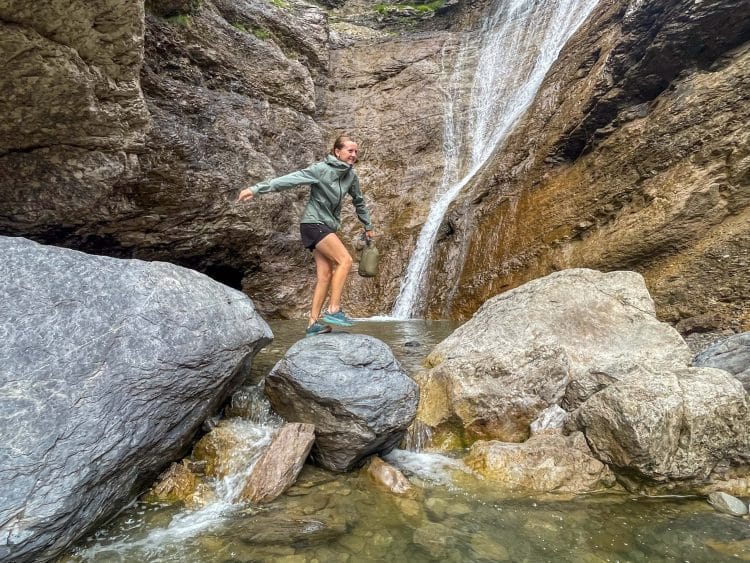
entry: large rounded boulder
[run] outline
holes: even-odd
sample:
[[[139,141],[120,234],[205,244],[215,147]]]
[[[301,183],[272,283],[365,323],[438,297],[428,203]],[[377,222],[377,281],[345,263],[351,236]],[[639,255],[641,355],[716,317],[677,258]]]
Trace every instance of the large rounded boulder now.
[[[688,365],[692,354],[678,332],[656,318],[653,304],[642,276],[634,272],[602,272],[586,269],[570,269],[540,278],[488,300],[473,317],[433,349],[426,361],[429,368],[416,376],[422,390],[418,419],[434,431],[434,443],[466,445],[478,440],[524,441],[530,436],[530,424],[547,408],[557,404],[570,412],[608,384],[628,378],[633,369],[643,363],[668,368]]]
[[[418,386],[404,371],[387,345],[378,339],[365,335],[337,332],[301,340],[291,347],[266,378],[265,391],[273,408],[288,421],[308,423],[315,425],[316,440],[311,453],[313,461],[333,471],[348,471],[373,454],[387,453],[399,443],[416,413],[419,394]]]
[[[151,483],[161,470],[185,453],[201,425],[243,381],[258,350],[270,341],[272,333],[247,296],[196,272],[165,263],[112,259],[38,244],[22,238],[0,237],[3,274],[0,279],[0,534],[0,560],[19,562],[50,559],[120,510]]]

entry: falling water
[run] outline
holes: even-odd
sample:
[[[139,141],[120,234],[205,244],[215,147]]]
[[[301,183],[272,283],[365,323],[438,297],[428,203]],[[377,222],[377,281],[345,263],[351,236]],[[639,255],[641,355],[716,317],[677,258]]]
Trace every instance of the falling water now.
[[[231,454],[221,461],[220,473],[225,476],[212,480],[209,487],[195,498],[200,507],[176,513],[166,525],[153,527],[143,536],[125,534],[121,537],[114,533],[110,540],[98,542],[78,551],[76,556],[79,560],[92,561],[133,561],[144,560],[143,554],[148,553],[148,561],[183,561],[193,559],[185,552],[195,548],[188,544],[194,538],[220,527],[237,516],[242,510],[248,510],[241,502],[241,493],[255,464],[263,451],[270,443],[278,426],[278,417],[274,415],[268,417],[261,414],[257,421],[237,418],[228,419],[225,426],[236,442],[231,449]]]
[[[492,15],[482,28],[476,69],[468,103],[470,111],[462,129],[454,124],[454,109],[460,102],[455,96],[462,91],[455,81],[461,81],[462,69],[468,58],[465,54],[471,47],[468,41],[462,45],[446,90],[444,133],[445,166],[442,180],[429,214],[420,234],[391,315],[397,319],[415,318],[421,314],[425,305],[422,291],[427,267],[437,233],[448,207],[462,189],[484,165],[531,103],[546,74],[567,41],[595,7],[599,0],[499,0]]]

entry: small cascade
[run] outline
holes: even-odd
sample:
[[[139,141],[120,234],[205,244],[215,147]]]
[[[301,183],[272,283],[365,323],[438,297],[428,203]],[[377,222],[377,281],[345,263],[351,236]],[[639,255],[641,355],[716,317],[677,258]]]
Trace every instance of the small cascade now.
[[[238,417],[254,423],[261,426],[273,426],[280,427],[283,423],[283,419],[273,411],[271,406],[260,384],[242,387],[232,395],[225,413],[225,417]]]
[[[129,554],[140,554],[147,553],[156,560],[185,560],[181,553],[182,543],[197,537],[202,533],[220,526],[241,512],[246,513],[251,509],[241,502],[241,494],[251,472],[264,450],[271,442],[280,424],[278,416],[270,413],[260,396],[261,392],[247,388],[250,402],[256,410],[258,420],[254,421],[241,418],[232,418],[225,420],[223,426],[234,438],[231,453],[223,461],[219,470],[223,477],[209,480],[204,487],[199,487],[199,492],[194,500],[198,508],[181,510],[172,517],[166,526],[154,527],[146,534],[136,539],[131,536],[118,541],[98,543],[77,552],[77,557],[89,561],[111,560],[111,556],[118,560],[137,560],[137,556],[130,559]],[[171,552],[167,557],[165,550]]]
[[[404,449],[409,451],[420,452],[430,444],[432,437],[432,432],[431,428],[416,418],[408,428],[401,445]]]
[[[270,444],[277,427],[259,425],[252,422],[240,419],[230,419],[229,423],[235,436],[238,440],[236,445],[232,448],[231,455],[226,461],[225,466],[221,468],[224,477],[216,481],[215,490],[216,497],[219,503],[234,504],[240,502],[241,493],[258,459],[266,447]]]
[[[429,215],[421,231],[391,314],[397,320],[422,316],[425,306],[424,298],[427,268],[437,234],[449,205],[482,167],[507,136],[533,100],[546,74],[567,41],[593,10],[599,0],[497,0],[493,13],[486,21],[480,33],[480,42],[469,101],[463,104],[455,97],[462,92],[460,85],[467,61],[473,60],[467,53],[472,43],[466,39],[459,50],[446,90],[444,137],[445,166],[441,185],[431,206]],[[469,114],[461,128],[454,121],[455,107],[469,107]]]

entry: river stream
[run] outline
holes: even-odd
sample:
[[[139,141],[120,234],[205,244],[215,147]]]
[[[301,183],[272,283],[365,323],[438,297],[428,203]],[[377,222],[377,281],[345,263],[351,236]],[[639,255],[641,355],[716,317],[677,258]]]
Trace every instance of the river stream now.
[[[294,486],[274,502],[259,508],[236,502],[231,479],[214,484],[215,500],[197,509],[139,501],[61,560],[65,562],[220,562],[281,561],[288,562],[387,561],[402,562],[447,561],[581,562],[726,561],[750,561],[750,521],[716,513],[702,497],[640,497],[620,492],[572,497],[512,497],[471,473],[461,462],[462,452],[439,453],[396,450],[385,459],[402,470],[415,487],[415,494],[402,498],[384,491],[360,471],[340,475],[307,465]],[[456,328],[451,322],[408,320],[359,323],[349,331],[370,334],[388,343],[408,373],[414,373],[433,346]],[[252,378],[262,377],[304,331],[304,321],[273,321],[271,325],[276,339],[255,358]],[[249,444],[242,456],[254,456],[270,438],[277,423],[272,416],[256,421],[234,419]]]

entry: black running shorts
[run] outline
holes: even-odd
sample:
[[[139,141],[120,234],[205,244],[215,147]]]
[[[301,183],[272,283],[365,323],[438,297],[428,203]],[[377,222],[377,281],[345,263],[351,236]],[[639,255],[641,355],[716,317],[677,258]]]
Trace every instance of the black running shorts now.
[[[323,224],[311,223],[300,223],[300,230],[302,241],[304,246],[311,251],[313,251],[316,245],[325,237],[329,234],[334,233],[329,227]]]

